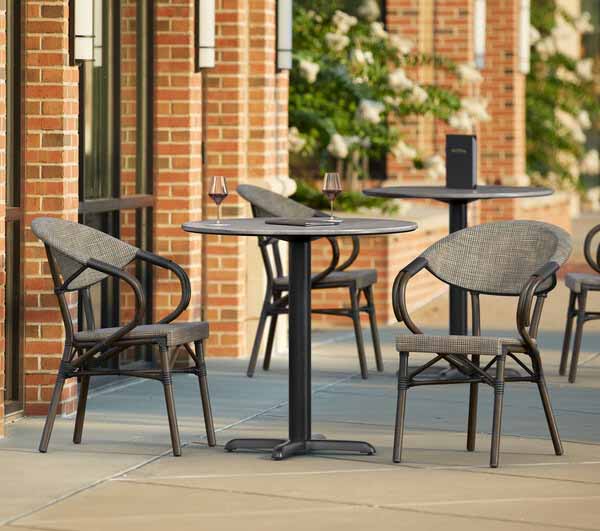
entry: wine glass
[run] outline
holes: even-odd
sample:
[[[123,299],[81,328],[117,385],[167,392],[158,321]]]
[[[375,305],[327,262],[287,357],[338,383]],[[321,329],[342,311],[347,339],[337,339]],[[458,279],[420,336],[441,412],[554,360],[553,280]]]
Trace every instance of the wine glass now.
[[[217,207],[217,220],[214,225],[223,225],[221,218],[221,204],[225,199],[228,195],[228,191],[227,187],[226,178],[223,176],[212,176],[211,183],[208,195],[213,200]]]
[[[323,187],[322,191],[327,198],[330,202],[330,216],[329,220],[333,221],[336,219],[333,214],[334,202],[337,196],[341,193],[342,189],[340,177],[338,173],[325,173],[323,183]]]

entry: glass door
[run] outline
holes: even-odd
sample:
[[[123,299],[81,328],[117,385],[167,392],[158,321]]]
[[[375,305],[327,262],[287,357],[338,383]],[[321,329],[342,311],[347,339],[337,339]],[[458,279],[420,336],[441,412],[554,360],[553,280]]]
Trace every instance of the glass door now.
[[[13,0],[7,3],[7,77],[6,81],[7,113],[6,149],[7,153],[6,178],[6,216],[5,229],[6,233],[5,326],[5,410],[8,415],[22,410],[23,400],[22,369],[22,339],[23,322],[21,254],[22,231],[21,184],[21,59],[21,0]]]
[[[79,209],[80,221],[144,249],[151,249],[153,192],[152,175],[152,24],[153,2],[145,0],[94,0],[94,61],[84,62],[80,68],[80,204]],[[127,289],[120,291],[118,283],[108,280],[93,289],[91,296],[97,326],[115,326],[131,317],[134,309],[133,297]],[[146,364],[151,361],[151,352],[139,349],[120,355],[119,365]],[[137,263],[136,273],[148,294],[147,315],[149,321],[152,314],[151,299],[151,270]],[[87,326],[83,317],[80,304],[79,327]]]

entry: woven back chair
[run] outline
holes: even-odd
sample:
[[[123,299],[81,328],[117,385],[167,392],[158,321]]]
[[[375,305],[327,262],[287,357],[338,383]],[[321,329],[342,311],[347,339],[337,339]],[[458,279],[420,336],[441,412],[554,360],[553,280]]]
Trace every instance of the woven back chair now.
[[[312,289],[348,288],[350,297],[350,308],[320,308],[311,310],[317,314],[338,315],[350,317],[353,321],[362,378],[368,378],[368,370],[360,321],[361,312],[367,313],[369,317],[377,370],[383,372],[383,367],[372,287],[378,278],[375,269],[349,269],[359,255],[360,249],[359,239],[355,235],[352,239],[353,247],[348,258],[340,264],[340,250],[336,238],[327,237],[332,255],[330,264],[323,270],[312,276]],[[289,282],[284,270],[279,242],[276,238],[259,237],[258,241],[267,279],[266,291],[247,372],[248,377],[253,376],[258,358],[266,321],[270,316],[270,323],[263,365],[264,371],[269,369],[278,315],[288,313],[288,300]],[[237,188],[238,193],[252,205],[252,209],[254,217],[271,217],[300,218],[321,217],[325,214],[283,196],[256,186],[242,185]],[[361,294],[364,295],[365,303],[361,304]]]
[[[434,244],[400,272],[395,281],[393,289],[393,306],[397,318],[407,326],[412,333],[397,336],[396,347],[400,355],[400,368],[398,374],[398,397],[394,446],[394,462],[400,462],[401,458],[407,390],[413,386],[462,382],[470,384],[470,390],[467,449],[472,452],[475,448],[478,388],[479,383],[486,383],[494,389],[494,414],[490,466],[498,467],[504,386],[506,382],[532,382],[537,384],[556,454],[561,455],[563,451],[542,368],[542,364],[536,338],[544,302],[548,293],[556,286],[556,272],[569,257],[571,250],[570,236],[563,230],[550,224],[533,221],[511,221],[487,224],[458,231]],[[406,305],[407,284],[414,275],[424,268],[445,283],[469,291],[472,305],[472,336],[425,336],[409,315]],[[480,294],[519,297],[516,316],[517,338],[481,337],[480,314]],[[443,360],[449,362],[454,371],[460,375],[460,380],[443,378],[433,379],[419,377],[426,369]],[[431,353],[436,355],[432,360],[413,370],[408,370],[408,360],[410,352]],[[505,376],[506,358],[513,360],[524,373],[517,376]],[[480,356],[487,356],[489,360],[484,367],[480,366]],[[523,355],[531,362],[528,366],[522,359]]]
[[[561,376],[566,373],[569,356],[571,338],[573,330],[573,322],[576,317],[576,327],[571,361],[569,373],[569,382],[574,383],[576,379],[584,325],[588,321],[600,319],[600,311],[587,311],[587,298],[589,292],[600,291],[600,238],[600,225],[595,225],[586,236],[584,244],[584,255],[589,266],[593,272],[587,273],[568,273],[565,278],[565,283],[570,292],[559,373]]]
[[[180,455],[181,447],[175,409],[171,374],[176,373],[192,373],[198,376],[208,441],[211,446],[215,444],[215,438],[204,359],[203,342],[208,336],[208,322],[172,322],[188,307],[191,296],[190,282],[184,270],[171,261],[133,246],[100,231],[74,222],[53,218],[38,218],[32,221],[32,231],[44,243],[57,298],[66,331],[65,345],[39,449],[42,453],[47,450],[63,387],[67,379],[78,378],[80,382],[78,406],[73,441],[76,445],[81,442],[90,378],[96,376],[116,375],[155,379],[163,383],[174,455]],[[143,324],[146,305],[145,294],[139,281],[124,268],[136,259],[173,272],[181,283],[181,298],[177,308],[155,324]],[[121,327],[97,328],[89,289],[109,276],[129,285],[135,296],[135,310],[133,318]],[[124,349],[139,345],[157,345],[159,352],[159,369],[106,369],[103,362],[119,355]],[[86,326],[84,330],[76,331],[73,323],[66,296],[70,292],[78,292]],[[174,368],[177,354],[185,352],[193,362],[190,368]],[[194,343],[194,350],[189,346]]]

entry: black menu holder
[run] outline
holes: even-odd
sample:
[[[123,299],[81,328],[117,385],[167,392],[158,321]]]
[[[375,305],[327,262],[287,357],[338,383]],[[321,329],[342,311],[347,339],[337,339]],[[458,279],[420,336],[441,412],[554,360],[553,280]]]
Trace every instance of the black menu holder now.
[[[471,189],[475,189],[477,185],[477,137],[474,135],[446,135],[446,184],[448,188]]]

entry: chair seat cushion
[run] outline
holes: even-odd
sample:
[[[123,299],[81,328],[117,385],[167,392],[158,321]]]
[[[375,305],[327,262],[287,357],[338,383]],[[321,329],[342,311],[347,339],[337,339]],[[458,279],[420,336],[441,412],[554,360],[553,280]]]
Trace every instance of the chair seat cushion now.
[[[165,338],[168,346],[176,346],[204,339],[209,336],[209,326],[207,322],[191,322],[187,323],[177,323],[140,325],[124,336],[123,340],[142,339]],[[82,343],[95,343],[104,340],[119,330],[119,327],[111,327],[79,332],[75,333],[75,341]]]
[[[475,336],[436,336],[420,334],[403,334],[396,337],[396,348],[398,352],[420,352],[442,354],[477,355],[486,355],[495,356],[501,354],[504,348],[512,352],[525,352],[526,348],[523,342],[518,339]]]
[[[352,269],[343,271],[334,271],[318,282],[312,287],[317,288],[326,288],[343,287],[355,284],[358,289],[366,288],[376,283],[377,279],[377,273],[375,269]],[[274,279],[275,286],[281,288],[288,289],[289,283],[288,276],[280,277]]]
[[[565,284],[570,290],[577,293],[581,292],[582,288],[593,289],[600,290],[600,274],[574,273],[568,273],[565,278]]]

